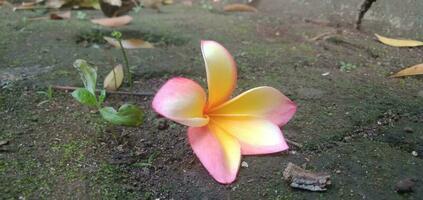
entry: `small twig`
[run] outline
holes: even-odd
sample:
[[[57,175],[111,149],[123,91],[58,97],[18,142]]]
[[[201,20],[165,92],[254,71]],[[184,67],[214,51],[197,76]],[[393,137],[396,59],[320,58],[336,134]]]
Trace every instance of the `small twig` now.
[[[319,40],[323,38],[325,38],[332,35],[337,34],[337,31],[328,31],[330,32],[325,32],[318,35],[314,37],[309,39],[309,41],[315,41]]]
[[[365,1],[361,4],[358,16],[357,17],[355,27],[358,30],[360,30],[362,22],[362,20],[364,16],[371,7],[373,3],[377,1],[378,0],[363,0]]]
[[[299,148],[302,148],[303,146],[303,145],[294,141],[292,141],[288,139],[285,138],[285,139],[287,143],[295,146]]]
[[[153,96],[154,94],[155,93],[148,92],[136,93],[132,92],[116,91],[112,91],[106,90],[107,93],[112,94],[128,95],[139,96]],[[66,86],[61,86],[55,85],[57,86],[52,86],[53,89],[62,90],[74,90],[78,89],[78,87]],[[102,91],[97,89],[96,92],[100,92]]]

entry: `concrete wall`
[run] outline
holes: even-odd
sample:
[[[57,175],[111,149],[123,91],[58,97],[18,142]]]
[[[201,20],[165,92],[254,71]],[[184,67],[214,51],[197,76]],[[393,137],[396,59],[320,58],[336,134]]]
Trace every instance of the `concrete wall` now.
[[[410,37],[418,39],[423,39],[423,0],[377,0],[366,15],[363,22],[363,30],[371,32],[378,32],[387,35]],[[260,7],[264,9],[264,12],[285,14],[287,15],[302,16],[317,19],[322,19],[353,24],[355,20],[360,6],[363,0],[262,0]]]

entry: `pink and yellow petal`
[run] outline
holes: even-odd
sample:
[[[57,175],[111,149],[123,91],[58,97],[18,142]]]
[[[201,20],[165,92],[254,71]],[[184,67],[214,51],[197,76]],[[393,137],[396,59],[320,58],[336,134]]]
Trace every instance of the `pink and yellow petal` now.
[[[292,118],[296,111],[296,104],[290,100],[290,99],[274,88],[265,86],[263,87],[259,87],[249,90],[213,109],[209,111],[209,116],[249,116],[262,117],[267,119],[276,124],[280,125],[284,125]]]
[[[206,125],[208,123],[209,119],[203,115],[203,110],[206,104],[206,95],[203,89],[198,84],[193,81],[189,79],[183,78],[173,78],[168,81],[162,86],[154,97],[152,105],[155,111],[167,118],[188,126],[199,127]]]
[[[214,41],[201,41],[201,48],[206,67],[208,87],[208,108],[211,108],[220,104],[228,100],[230,97],[236,85],[237,73],[236,66],[235,62],[230,54],[223,46],[218,43]]]
[[[188,136],[190,145],[202,164],[214,179],[220,183],[227,184],[232,183],[236,178],[239,168],[241,155],[240,146],[236,139],[219,128],[209,124],[210,125],[198,128],[190,127],[188,130]]]
[[[266,154],[278,152],[283,151],[288,149],[288,146],[279,127],[275,124],[265,119],[253,117],[214,117],[210,119],[210,123],[215,124],[226,132],[230,134],[238,140],[241,145],[241,149],[242,155],[251,155]]]

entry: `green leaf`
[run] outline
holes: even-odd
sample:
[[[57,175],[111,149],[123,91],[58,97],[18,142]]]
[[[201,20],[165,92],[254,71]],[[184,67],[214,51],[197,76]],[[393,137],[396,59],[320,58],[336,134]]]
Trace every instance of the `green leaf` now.
[[[84,88],[79,88],[72,92],[72,95],[76,100],[82,104],[89,106],[93,106],[93,107],[97,106],[97,101],[95,95],[91,93],[91,92]]]
[[[118,111],[111,107],[105,107],[99,110],[103,118],[107,121],[113,124],[119,125],[130,126],[137,126],[141,125],[143,118],[143,113],[137,106],[129,104],[125,104],[120,107]]]
[[[87,61],[81,59],[77,59],[74,63],[73,65],[79,72],[82,80],[86,89],[94,95],[95,95],[96,82],[97,78],[97,69],[94,67],[90,66],[87,62]]]
[[[100,107],[103,103],[106,97],[106,90],[102,89],[104,90],[101,90],[99,98],[99,102],[98,103]]]

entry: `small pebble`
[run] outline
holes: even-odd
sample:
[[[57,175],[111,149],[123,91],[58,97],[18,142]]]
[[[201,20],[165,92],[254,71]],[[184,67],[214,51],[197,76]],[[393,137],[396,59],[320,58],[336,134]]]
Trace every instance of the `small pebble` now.
[[[169,126],[167,122],[167,120],[161,119],[161,121],[160,119],[157,127],[159,130],[166,130]]]
[[[10,143],[9,142],[8,140],[0,140],[0,146],[6,145]]]
[[[248,168],[248,163],[244,161],[241,162],[241,167],[246,168]]]
[[[407,179],[400,180],[395,186],[395,191],[399,193],[406,193],[413,192],[413,188],[415,185],[415,181],[411,178],[405,178]]]
[[[419,154],[415,151],[411,151],[413,152],[411,154],[415,157],[419,156],[417,155]]]
[[[123,145],[119,145],[118,147],[117,145],[117,150],[122,153],[123,151],[124,153],[124,150]]]
[[[412,128],[410,127],[405,127],[403,130],[407,133],[413,133],[414,132]]]
[[[344,141],[348,142],[351,141],[352,137],[350,136],[346,136],[345,138],[344,136]]]

